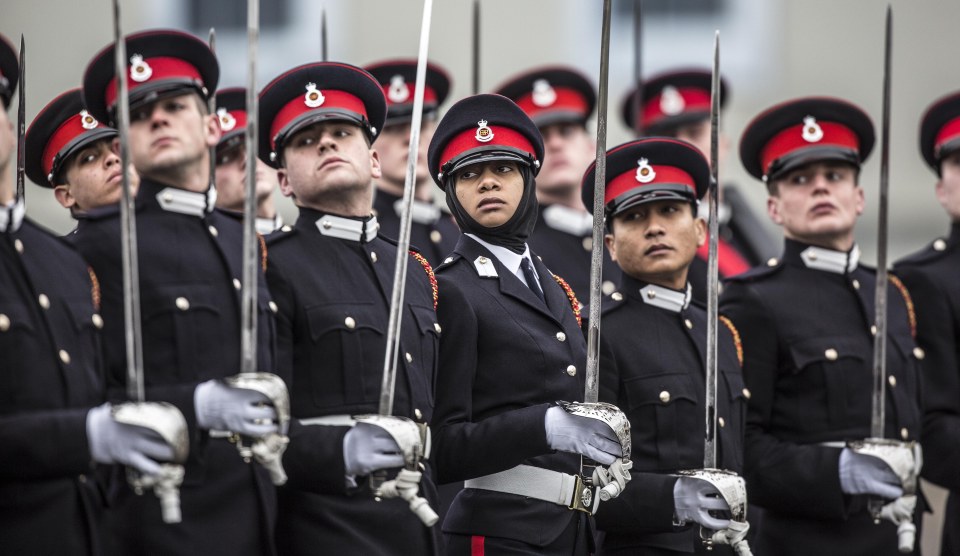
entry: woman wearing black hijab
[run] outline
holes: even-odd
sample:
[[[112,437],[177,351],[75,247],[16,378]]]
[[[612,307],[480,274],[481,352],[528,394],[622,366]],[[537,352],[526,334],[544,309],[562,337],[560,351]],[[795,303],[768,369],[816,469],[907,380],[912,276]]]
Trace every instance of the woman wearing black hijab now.
[[[442,525],[449,555],[547,554],[585,555],[592,551],[592,521],[587,513],[572,508],[582,455],[606,465],[621,455],[621,446],[612,430],[604,423],[568,414],[555,402],[583,400],[586,346],[580,331],[579,303],[563,280],[553,275],[525,243],[538,218],[534,179],[543,156],[543,141],[537,128],[517,105],[500,95],[476,95],[454,104],[439,124],[429,148],[429,167],[463,233],[454,251],[435,272],[439,287],[438,321],[442,329],[433,429],[434,449],[432,457],[440,482],[465,481],[465,488],[456,496]]]

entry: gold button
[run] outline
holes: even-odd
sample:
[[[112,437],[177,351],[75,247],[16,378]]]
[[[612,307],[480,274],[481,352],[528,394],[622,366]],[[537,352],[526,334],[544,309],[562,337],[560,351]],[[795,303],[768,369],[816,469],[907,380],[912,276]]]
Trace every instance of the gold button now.
[[[9,330],[11,325],[11,321],[7,315],[0,313],[0,332],[5,332]]]
[[[656,291],[651,289],[647,290],[646,294],[647,298],[652,300],[656,298]]]
[[[871,325],[870,330],[871,335],[876,336],[877,332],[877,328],[875,325]]]
[[[812,261],[816,261],[818,258],[817,254],[814,252],[809,252],[807,255],[810,260]]]
[[[354,329],[356,325],[356,322],[354,318],[347,316],[344,321],[345,326],[349,329]]]
[[[433,230],[430,234],[430,241],[436,244],[440,243],[442,240],[442,235],[439,231],[435,230]]]
[[[691,320],[685,318],[684,323],[687,328],[692,330],[693,328],[693,324]]]
[[[925,351],[921,348],[916,346],[913,350],[913,354],[917,360],[922,360],[925,358]]]
[[[593,241],[592,237],[585,237],[582,241],[582,245],[585,251],[592,251]]]
[[[269,301],[268,305],[271,311],[271,312],[276,313],[278,312],[278,308],[277,304],[273,301]]]
[[[329,230],[332,226],[331,222],[327,221],[322,222],[322,228]]]
[[[718,419],[718,423],[721,428],[724,428],[725,426],[725,421],[723,417],[719,417]]]
[[[408,352],[405,353],[405,358],[408,363],[412,363],[413,359],[412,355]]]
[[[176,307],[182,311],[185,311],[189,309],[190,305],[189,301],[184,297],[178,297],[175,301]]]
[[[49,309],[50,305],[50,302],[48,297],[44,294],[40,294],[38,297],[38,302],[40,306],[44,309]]]
[[[216,227],[212,225],[208,227],[208,229],[209,233],[214,237],[218,237],[218,231]]]
[[[609,281],[603,281],[601,286],[601,290],[604,295],[608,295],[612,294],[615,290],[616,286],[613,282]]]
[[[86,475],[82,474],[80,475],[79,475],[77,479],[80,483],[85,484],[87,481],[87,479]]]
[[[478,259],[478,260],[480,264],[485,264],[488,262],[488,258],[487,258],[484,256],[480,256]]]
[[[933,248],[937,251],[944,251],[946,248],[946,242],[942,239],[936,239],[933,244]]]
[[[742,391],[743,396],[747,399],[749,400],[750,399],[752,394],[750,390],[747,388],[743,388]]]
[[[171,193],[166,193],[162,196],[162,200],[166,203],[169,203],[173,201],[173,197]]]
[[[620,301],[623,299],[623,295],[619,292],[615,292],[611,294],[611,299],[615,301]]]
[[[281,227],[281,231],[284,232],[288,232],[292,231],[292,227],[288,225],[285,225]]]
[[[442,326],[438,323],[434,323],[434,327],[437,333],[440,334],[442,330],[441,327]]]
[[[852,285],[854,289],[859,290],[860,288],[860,283],[857,279],[853,279],[852,281]]]
[[[417,420],[422,420],[423,416],[421,410],[420,410],[417,408],[414,409],[414,414]]]
[[[556,339],[561,342],[564,342],[566,339],[566,335],[565,333],[561,331],[556,333]]]
[[[567,374],[572,377],[576,375],[577,370],[575,366],[573,365],[569,365],[566,370]]]
[[[671,397],[670,393],[665,390],[660,392],[659,397],[660,401],[663,403],[667,403],[670,401]]]
[[[242,289],[242,285],[239,279],[235,278],[232,280],[233,286],[238,291]]]
[[[376,252],[371,252],[370,254],[370,258],[373,263],[376,263],[378,260],[378,256]]]
[[[15,249],[18,253],[22,254],[24,251],[24,247],[23,242],[19,239],[15,239],[14,244]]]
[[[779,262],[777,258],[771,258],[766,262],[767,266],[772,267],[776,266]]]
[[[65,364],[69,364],[70,362],[70,357],[69,353],[65,350],[61,349],[60,351],[59,349],[59,357],[61,361]]]
[[[98,314],[96,314],[96,313],[92,315],[92,321],[94,325],[97,329],[102,329],[103,325],[103,321],[102,317]]]
[[[903,426],[900,431],[901,438],[906,441],[909,437],[909,432],[907,428]]]
[[[896,387],[897,383],[896,377],[894,375],[890,375],[888,378],[888,382],[891,388]]]
[[[832,348],[828,348],[824,353],[825,356],[827,360],[833,361],[837,359],[839,354],[838,353],[836,349]]]

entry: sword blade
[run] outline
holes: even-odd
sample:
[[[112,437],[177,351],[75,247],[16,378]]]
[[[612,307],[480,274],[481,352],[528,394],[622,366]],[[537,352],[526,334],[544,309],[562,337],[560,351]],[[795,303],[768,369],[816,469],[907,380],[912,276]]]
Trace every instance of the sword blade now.
[[[887,303],[888,272],[887,268],[889,167],[890,111],[891,84],[892,28],[892,7],[888,4],[886,14],[884,53],[880,175],[875,306],[875,318],[876,334],[874,339],[871,432],[872,438],[884,438],[885,410]]]
[[[634,120],[633,124],[635,135],[640,138],[643,134],[643,124],[641,116],[643,99],[642,60],[642,8],[643,0],[635,0],[634,5],[633,21],[634,31],[633,37],[634,41],[634,81],[636,92],[633,101],[633,108]]]
[[[421,123],[422,119],[430,28],[433,0],[424,0],[415,86],[415,92],[410,135],[408,157],[403,198],[399,238],[397,248],[397,257],[391,297],[389,320],[379,407],[379,414],[392,416],[393,408],[401,329],[407,266],[412,216],[411,210],[416,186],[416,171],[418,159]]]
[[[325,7],[321,7],[320,43],[321,51],[321,61],[328,62],[328,53],[327,30],[327,20]]]
[[[23,35],[21,35],[19,58],[19,74],[18,81],[19,85],[18,100],[17,145],[16,188],[16,196],[17,200],[25,200],[25,86],[25,40]]]
[[[599,353],[602,265],[604,212],[604,200],[606,180],[606,154],[610,27],[611,21],[611,0],[604,0],[600,56],[600,71],[598,88],[596,154],[591,261],[587,358],[584,401],[588,403],[597,403],[598,397]]]
[[[141,402],[145,399],[144,388],[140,305],[138,250],[135,205],[127,171],[129,164],[129,130],[130,124],[126,46],[121,31],[120,9],[119,0],[113,0],[115,71],[118,89],[117,100],[117,125],[122,173],[122,196],[120,204],[123,298],[124,304],[124,321],[127,375],[127,394],[130,399]]]
[[[209,187],[215,187],[216,163],[216,146],[209,147],[209,176],[208,183]],[[214,27],[210,27],[208,35],[208,44],[211,51],[216,54],[216,33]],[[215,92],[211,91],[210,97],[208,100],[208,110],[210,114],[216,114],[216,97]]]
[[[252,373],[257,371],[257,335],[258,251],[259,243],[255,226],[256,209],[257,131],[258,101],[256,82],[256,65],[259,34],[259,0],[248,0],[247,6],[248,76],[246,95],[247,121],[246,130],[246,171],[243,219],[241,317],[241,373]]]
[[[479,0],[474,0],[472,12],[473,33],[472,48],[472,95],[479,94],[480,88],[480,29],[481,25],[480,18],[480,11]]]
[[[715,35],[711,88],[711,103],[710,114],[711,136],[710,158],[711,178],[708,191],[709,225],[709,241],[707,283],[707,327],[705,385],[705,424],[704,469],[717,469],[716,429],[717,419],[716,409],[718,369],[717,354],[719,276],[718,271],[718,233],[719,146],[720,88],[719,55],[719,30]]]

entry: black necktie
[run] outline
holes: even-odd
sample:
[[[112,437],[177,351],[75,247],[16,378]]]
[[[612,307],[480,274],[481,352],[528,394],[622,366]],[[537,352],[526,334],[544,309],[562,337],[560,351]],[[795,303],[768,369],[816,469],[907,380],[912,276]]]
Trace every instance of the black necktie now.
[[[521,268],[528,286],[537,296],[542,301],[545,303],[545,298],[542,290],[538,282],[530,259],[524,256],[521,260]]]

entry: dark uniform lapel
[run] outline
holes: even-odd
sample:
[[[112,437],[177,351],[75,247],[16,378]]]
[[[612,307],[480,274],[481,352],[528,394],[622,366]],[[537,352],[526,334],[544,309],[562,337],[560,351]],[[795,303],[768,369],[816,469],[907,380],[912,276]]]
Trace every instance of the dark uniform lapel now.
[[[531,252],[533,263],[538,275],[541,288],[544,294],[547,306],[551,313],[558,323],[562,322],[565,312],[572,311],[570,301],[565,292],[556,282],[551,271],[543,264],[539,257]]]

